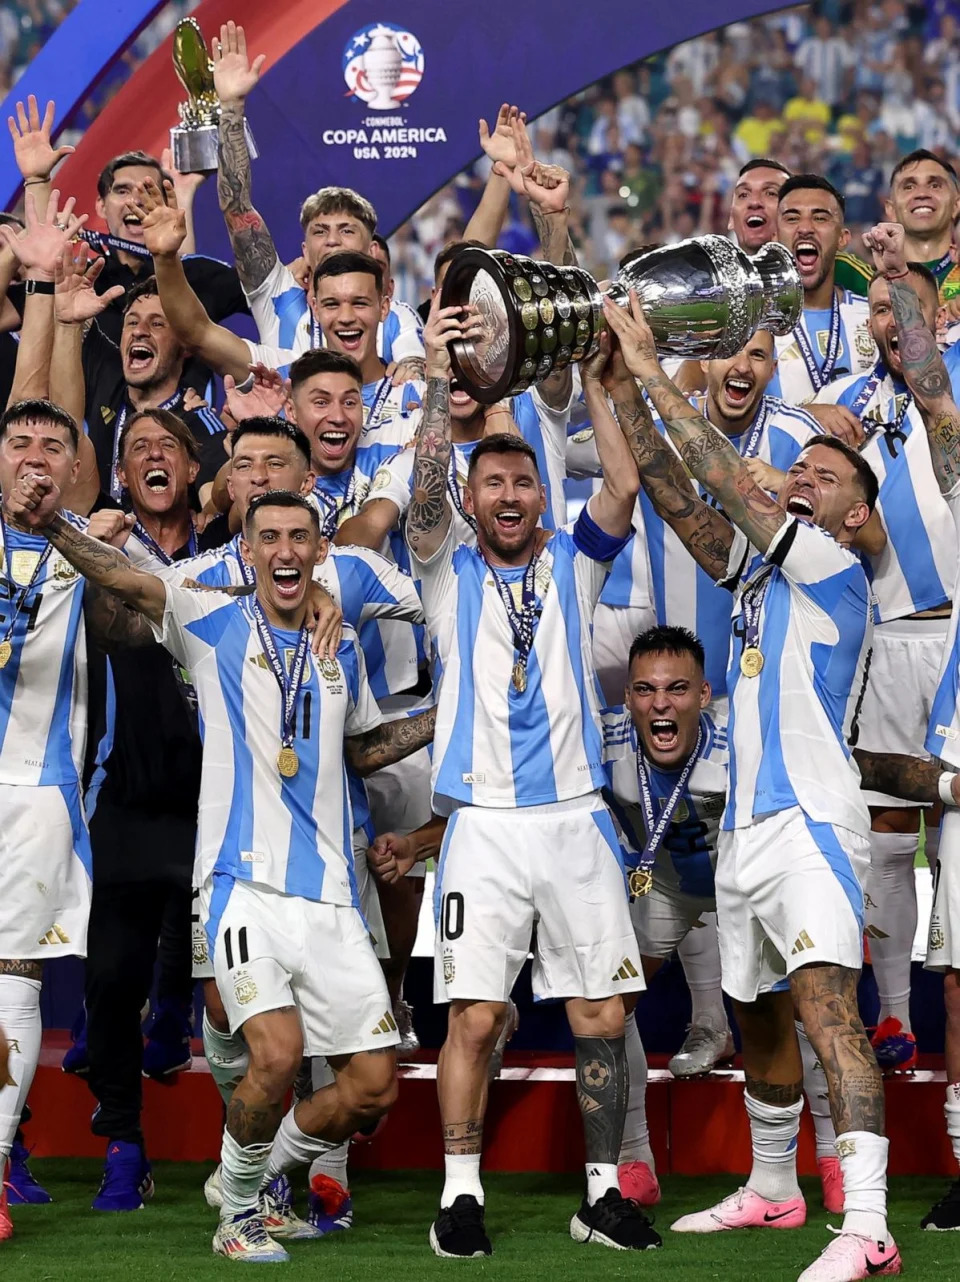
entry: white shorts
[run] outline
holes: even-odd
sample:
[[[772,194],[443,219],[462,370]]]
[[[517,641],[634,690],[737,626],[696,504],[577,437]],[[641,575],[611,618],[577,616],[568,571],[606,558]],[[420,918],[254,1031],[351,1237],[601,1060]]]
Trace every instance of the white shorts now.
[[[691,929],[701,923],[702,915],[716,911],[716,898],[694,896],[680,890],[677,880],[658,860],[653,870],[654,880],[650,893],[635,898],[630,907],[635,934],[641,956],[665,960],[672,955]]]
[[[206,932],[200,910],[200,890],[194,889],[193,893],[191,922],[192,930],[192,977],[194,981],[206,981],[215,979],[213,962],[210,956]]]
[[[600,602],[596,608],[593,621],[593,658],[606,706],[623,704],[630,648],[637,634],[655,625],[656,615],[653,605],[637,607],[612,607]]]
[[[374,830],[377,835],[389,832],[405,835],[426,824],[432,817],[431,794],[431,756],[427,747],[392,765],[376,771],[364,779]],[[424,877],[425,865],[421,860],[408,872],[407,876]]]
[[[92,857],[87,829],[82,813],[79,784],[35,786],[0,784],[0,960],[44,959],[72,955],[85,957],[91,894]]]
[[[861,885],[869,863],[869,840],[865,835],[809,819],[797,806],[765,817],[749,827],[720,832],[716,876],[717,913],[723,990],[741,1002],[753,1002],[759,993],[783,987],[786,977],[794,970],[812,963],[839,965],[853,970],[861,969],[864,902]]]
[[[936,867],[934,871],[934,896],[929,929],[925,968],[938,971],[960,970],[960,809],[945,806],[941,826],[940,842]]]
[[[462,807],[450,816],[440,854],[434,897],[434,913],[437,926],[434,974],[435,1001],[466,1000],[507,1001],[531,946],[536,926],[532,987],[537,999],[602,998],[643,989],[639,952],[631,923],[621,851],[609,812],[595,793],[566,802],[513,809]]]
[[[298,1009],[306,1056],[347,1054],[396,1046],[398,1036],[383,975],[361,916],[355,908],[315,902],[226,877],[216,877],[200,891],[201,912],[208,935],[215,929],[213,948],[216,982],[233,1033],[253,1016],[291,1006]]]
[[[896,620],[875,627],[869,676],[859,717],[858,747],[866,751],[909,755],[929,759],[924,747],[949,624],[949,618]],[[917,805],[883,793],[865,792],[865,801],[872,807],[910,808]]]

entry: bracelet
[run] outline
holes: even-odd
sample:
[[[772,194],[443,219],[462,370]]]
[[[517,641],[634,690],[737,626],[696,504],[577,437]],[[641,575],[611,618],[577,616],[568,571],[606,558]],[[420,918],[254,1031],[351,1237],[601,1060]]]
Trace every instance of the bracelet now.
[[[34,177],[29,179],[25,179],[23,184],[24,186],[44,184],[51,182],[49,176],[45,177]]]
[[[27,279],[25,283],[25,294],[28,296],[36,294],[39,295],[53,295],[55,292],[55,283],[52,281],[44,281],[33,279]]]
[[[939,776],[937,785],[939,797],[945,806],[957,806],[952,790],[952,785],[953,781],[957,776],[957,772],[942,772]]]
[[[884,273],[885,279],[890,280],[902,279],[907,277],[910,275],[908,268],[902,272],[894,274],[888,273]]]

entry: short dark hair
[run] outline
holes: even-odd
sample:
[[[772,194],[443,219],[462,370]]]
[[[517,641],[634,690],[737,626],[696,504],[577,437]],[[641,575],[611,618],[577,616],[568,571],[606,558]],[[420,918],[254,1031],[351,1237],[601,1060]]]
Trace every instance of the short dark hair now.
[[[779,190],[778,201],[782,201],[784,197],[797,190],[820,190],[831,194],[837,202],[842,217],[845,217],[845,199],[837,189],[827,178],[817,174],[797,174],[787,179]]]
[[[232,434],[232,451],[235,455],[237,444],[247,436],[264,436],[291,441],[309,468],[311,460],[311,450],[309,441],[304,432],[294,424],[282,418],[270,416],[254,416],[240,422]]]
[[[949,176],[955,187],[960,187],[960,179],[954,166],[947,160],[928,149],[920,148],[909,153],[900,159],[894,167],[891,174],[890,183],[891,191],[897,177],[906,167],[924,160],[932,161],[941,167]]]
[[[925,263],[918,261],[907,261],[906,266],[909,273],[924,281],[927,286],[932,288],[939,301],[939,283],[935,275]],[[870,280],[868,290],[876,281],[886,279],[881,275],[877,274]]]
[[[136,413],[124,423],[119,439],[117,452],[118,462],[122,465],[127,441],[130,433],[134,427],[144,419],[151,420],[174,437],[183,448],[192,462],[199,463],[200,457],[196,438],[183,421],[176,414],[160,407],[145,409]]]
[[[73,450],[77,451],[79,443],[79,434],[76,422],[66,410],[47,399],[32,398],[20,400],[9,405],[0,418],[0,440],[4,439],[10,424],[29,424],[46,422],[64,429],[69,435]]]
[[[124,152],[110,160],[100,173],[97,184],[98,196],[103,200],[111,189],[114,181],[115,174],[120,168],[136,166],[149,167],[156,170],[159,178],[159,187],[163,192],[163,179],[171,176],[163,168],[158,159],[140,150]]]
[[[540,475],[535,451],[522,437],[509,433],[494,433],[481,439],[472,451],[468,466],[468,482],[475,472],[478,459],[489,454],[520,454],[530,459],[538,476]]]
[[[443,247],[435,257],[434,266],[434,281],[438,279],[443,268],[457,257],[460,253],[469,248],[488,248],[483,242],[473,239],[462,239],[452,241]]]
[[[815,446],[823,446],[841,453],[853,466],[865,501],[870,511],[874,512],[879,492],[879,483],[876,475],[869,463],[862,455],[837,437],[824,434],[817,434],[808,439],[802,448],[801,454]]]
[[[383,295],[383,266],[369,255],[355,251],[341,251],[330,255],[321,261],[314,270],[313,279],[313,291],[317,293],[318,283],[321,278],[356,273],[370,274],[374,277],[377,293]]]
[[[272,490],[256,496],[250,501],[244,520],[244,535],[249,535],[253,528],[256,516],[261,509],[268,507],[297,508],[308,513],[319,535],[321,531],[319,514],[315,506],[304,496],[287,490]]]
[[[746,162],[741,168],[738,173],[739,179],[752,170],[763,168],[773,169],[782,172],[789,178],[792,176],[789,168],[779,160],[767,157],[754,157]]]
[[[123,300],[123,309],[124,315],[134,303],[145,297],[159,297],[159,290],[155,274],[137,282],[129,288]]]
[[[638,634],[634,639],[629,650],[628,670],[636,657],[654,654],[691,655],[701,670],[705,668],[705,652],[702,643],[694,633],[681,626],[656,625]]]
[[[391,253],[389,245],[385,237],[376,232],[372,238],[372,244],[376,244],[385,255],[388,265],[392,263]]]
[[[315,348],[305,352],[289,366],[289,377],[292,391],[296,391],[302,384],[315,375],[323,373],[343,374],[356,381],[359,388],[363,387],[363,376],[359,365],[351,356],[324,348]]]

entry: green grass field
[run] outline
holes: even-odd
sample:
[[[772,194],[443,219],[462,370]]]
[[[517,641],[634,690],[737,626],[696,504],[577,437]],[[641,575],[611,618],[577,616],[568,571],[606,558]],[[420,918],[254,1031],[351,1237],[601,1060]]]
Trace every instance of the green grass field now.
[[[794,1280],[825,1244],[828,1218],[819,1206],[817,1181],[803,1181],[811,1212],[804,1230],[741,1232],[694,1238],[669,1235],[668,1226],[675,1216],[708,1205],[735,1188],[736,1178],[667,1178],[656,1222],[666,1241],[661,1251],[635,1256],[571,1242],[566,1227],[580,1197],[580,1183],[574,1177],[487,1175],[487,1224],[496,1249],[492,1260],[459,1263],[436,1260],[426,1238],[441,1183],[438,1173],[413,1172],[358,1176],[354,1188],[357,1227],[319,1242],[291,1244],[292,1262],[282,1272],[287,1280],[329,1278],[341,1282],[420,1282],[435,1277],[470,1274],[493,1280],[535,1279],[539,1282],[594,1282],[645,1275],[674,1282]],[[33,1170],[56,1198],[53,1206],[14,1208],[15,1238],[0,1245],[0,1278],[8,1282],[166,1282],[186,1277],[195,1282],[227,1276],[239,1266],[213,1256],[209,1246],[216,1220],[202,1199],[201,1182],[211,1168],[190,1164],[159,1163],[155,1168],[158,1195],[143,1213],[101,1216],[88,1208],[98,1182],[99,1163],[91,1160],[35,1161]],[[946,1185],[939,1179],[902,1178],[891,1180],[891,1227],[905,1257],[905,1272],[918,1282],[945,1282],[960,1276],[960,1235],[923,1233],[918,1221]]]

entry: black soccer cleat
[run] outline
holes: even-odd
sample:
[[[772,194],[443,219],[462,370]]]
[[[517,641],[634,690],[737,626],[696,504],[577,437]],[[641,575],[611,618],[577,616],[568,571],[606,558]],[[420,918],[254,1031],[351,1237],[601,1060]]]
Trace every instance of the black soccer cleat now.
[[[460,1194],[449,1207],[441,1208],[430,1230],[429,1239],[434,1253],[440,1258],[474,1258],[492,1255],[492,1247],[484,1226],[484,1208],[473,1195]]]
[[[583,1243],[591,1242],[620,1250],[645,1250],[662,1247],[662,1239],[636,1203],[623,1197],[618,1188],[612,1187],[592,1206],[585,1197],[579,1210],[570,1223],[570,1234],[575,1241]]]
[[[955,1231],[960,1230],[960,1179],[958,1179],[949,1188],[942,1198],[934,1205],[921,1222],[921,1227],[926,1230],[935,1231]]]

